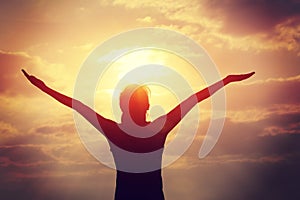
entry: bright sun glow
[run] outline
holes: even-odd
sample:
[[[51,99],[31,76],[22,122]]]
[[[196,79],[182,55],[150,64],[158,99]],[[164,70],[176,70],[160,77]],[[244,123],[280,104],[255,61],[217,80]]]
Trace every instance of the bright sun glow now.
[[[109,65],[106,70],[99,79],[97,90],[95,94],[95,108],[105,116],[118,121],[120,120],[121,113],[120,109],[112,110],[113,105],[118,105],[120,92],[129,84],[145,84],[144,80],[153,80],[154,77],[156,81],[146,83],[150,90],[150,115],[147,120],[152,120],[168,111],[179,103],[179,99],[170,88],[158,84],[156,83],[167,79],[172,84],[176,83],[176,79],[174,77],[174,73],[175,73],[184,79],[191,87],[195,91],[204,86],[204,81],[189,62],[178,56],[169,52],[157,49],[144,49],[128,53],[122,56]],[[160,68],[155,70],[155,72],[151,69],[150,65],[157,66],[161,66]],[[181,87],[180,83],[176,86],[180,90],[185,90],[185,88]],[[139,71],[135,71],[142,66],[142,73]]]

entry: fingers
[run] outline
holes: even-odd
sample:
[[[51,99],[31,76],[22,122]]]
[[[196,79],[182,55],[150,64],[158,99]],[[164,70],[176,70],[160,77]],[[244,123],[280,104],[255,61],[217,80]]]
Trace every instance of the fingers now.
[[[21,70],[26,77],[27,78],[29,79],[30,75],[23,69]]]
[[[230,75],[226,77],[227,81],[232,82],[241,81],[249,78],[255,74],[255,72],[249,72],[251,73],[244,74],[234,75]]]
[[[251,72],[246,74],[245,74],[247,78],[248,78],[254,75],[255,73],[256,72]]]
[[[247,74],[249,74],[249,77],[255,74],[255,72],[251,72]]]

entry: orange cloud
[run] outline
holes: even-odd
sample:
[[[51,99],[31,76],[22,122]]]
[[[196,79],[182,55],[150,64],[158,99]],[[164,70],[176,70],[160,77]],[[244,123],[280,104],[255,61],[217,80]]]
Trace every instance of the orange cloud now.
[[[19,131],[11,124],[3,121],[0,121],[0,135],[1,137],[10,136],[15,134]]]
[[[296,10],[298,9],[299,5],[293,1],[271,3],[255,2],[250,3],[246,0],[225,2],[195,1],[178,1],[172,3],[157,1],[129,1],[117,0],[111,4],[115,6],[123,6],[127,9],[139,10],[140,9],[154,9],[158,12],[164,15],[165,19],[156,20],[156,26],[173,29],[185,33],[191,37],[202,43],[213,45],[218,48],[236,49],[246,51],[266,51],[283,50],[293,51],[299,54],[299,36],[297,24],[298,19]]]

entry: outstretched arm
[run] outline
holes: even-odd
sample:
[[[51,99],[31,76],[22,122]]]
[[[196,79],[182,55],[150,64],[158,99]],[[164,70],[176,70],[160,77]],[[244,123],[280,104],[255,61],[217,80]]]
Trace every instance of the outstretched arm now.
[[[116,123],[106,118],[105,118],[97,113],[89,107],[79,101],[75,99],[73,99],[54,90],[50,88],[42,81],[34,76],[30,75],[24,70],[22,68],[22,71],[26,78],[35,86],[55,99],[61,103],[71,108],[72,108],[78,112],[84,117],[96,128],[100,131],[103,132],[101,128],[110,127]]]
[[[44,92],[51,96],[58,101],[63,104],[71,108],[72,108],[72,103],[73,99],[54,90],[46,86],[44,82],[34,76],[30,75],[23,69],[22,70],[22,71],[26,78],[35,86]]]
[[[252,73],[237,75],[230,75],[225,78],[202,90],[192,95],[178,105],[167,114],[157,119],[157,121],[161,120],[165,120],[165,124],[163,128],[163,133],[168,134],[181,120],[196,104],[204,100],[212,95],[220,89],[230,83],[233,82],[241,81],[247,79],[252,76],[255,72],[250,72]]]

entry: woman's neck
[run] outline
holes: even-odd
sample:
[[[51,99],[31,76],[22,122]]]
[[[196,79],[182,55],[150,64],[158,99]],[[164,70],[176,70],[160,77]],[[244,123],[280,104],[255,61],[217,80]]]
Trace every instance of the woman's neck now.
[[[130,125],[131,124],[141,126],[145,126],[149,123],[146,120],[146,116],[144,113],[142,116],[142,114],[138,116],[134,115],[137,117],[132,117],[129,115],[123,114],[122,117],[122,123],[125,123]]]

